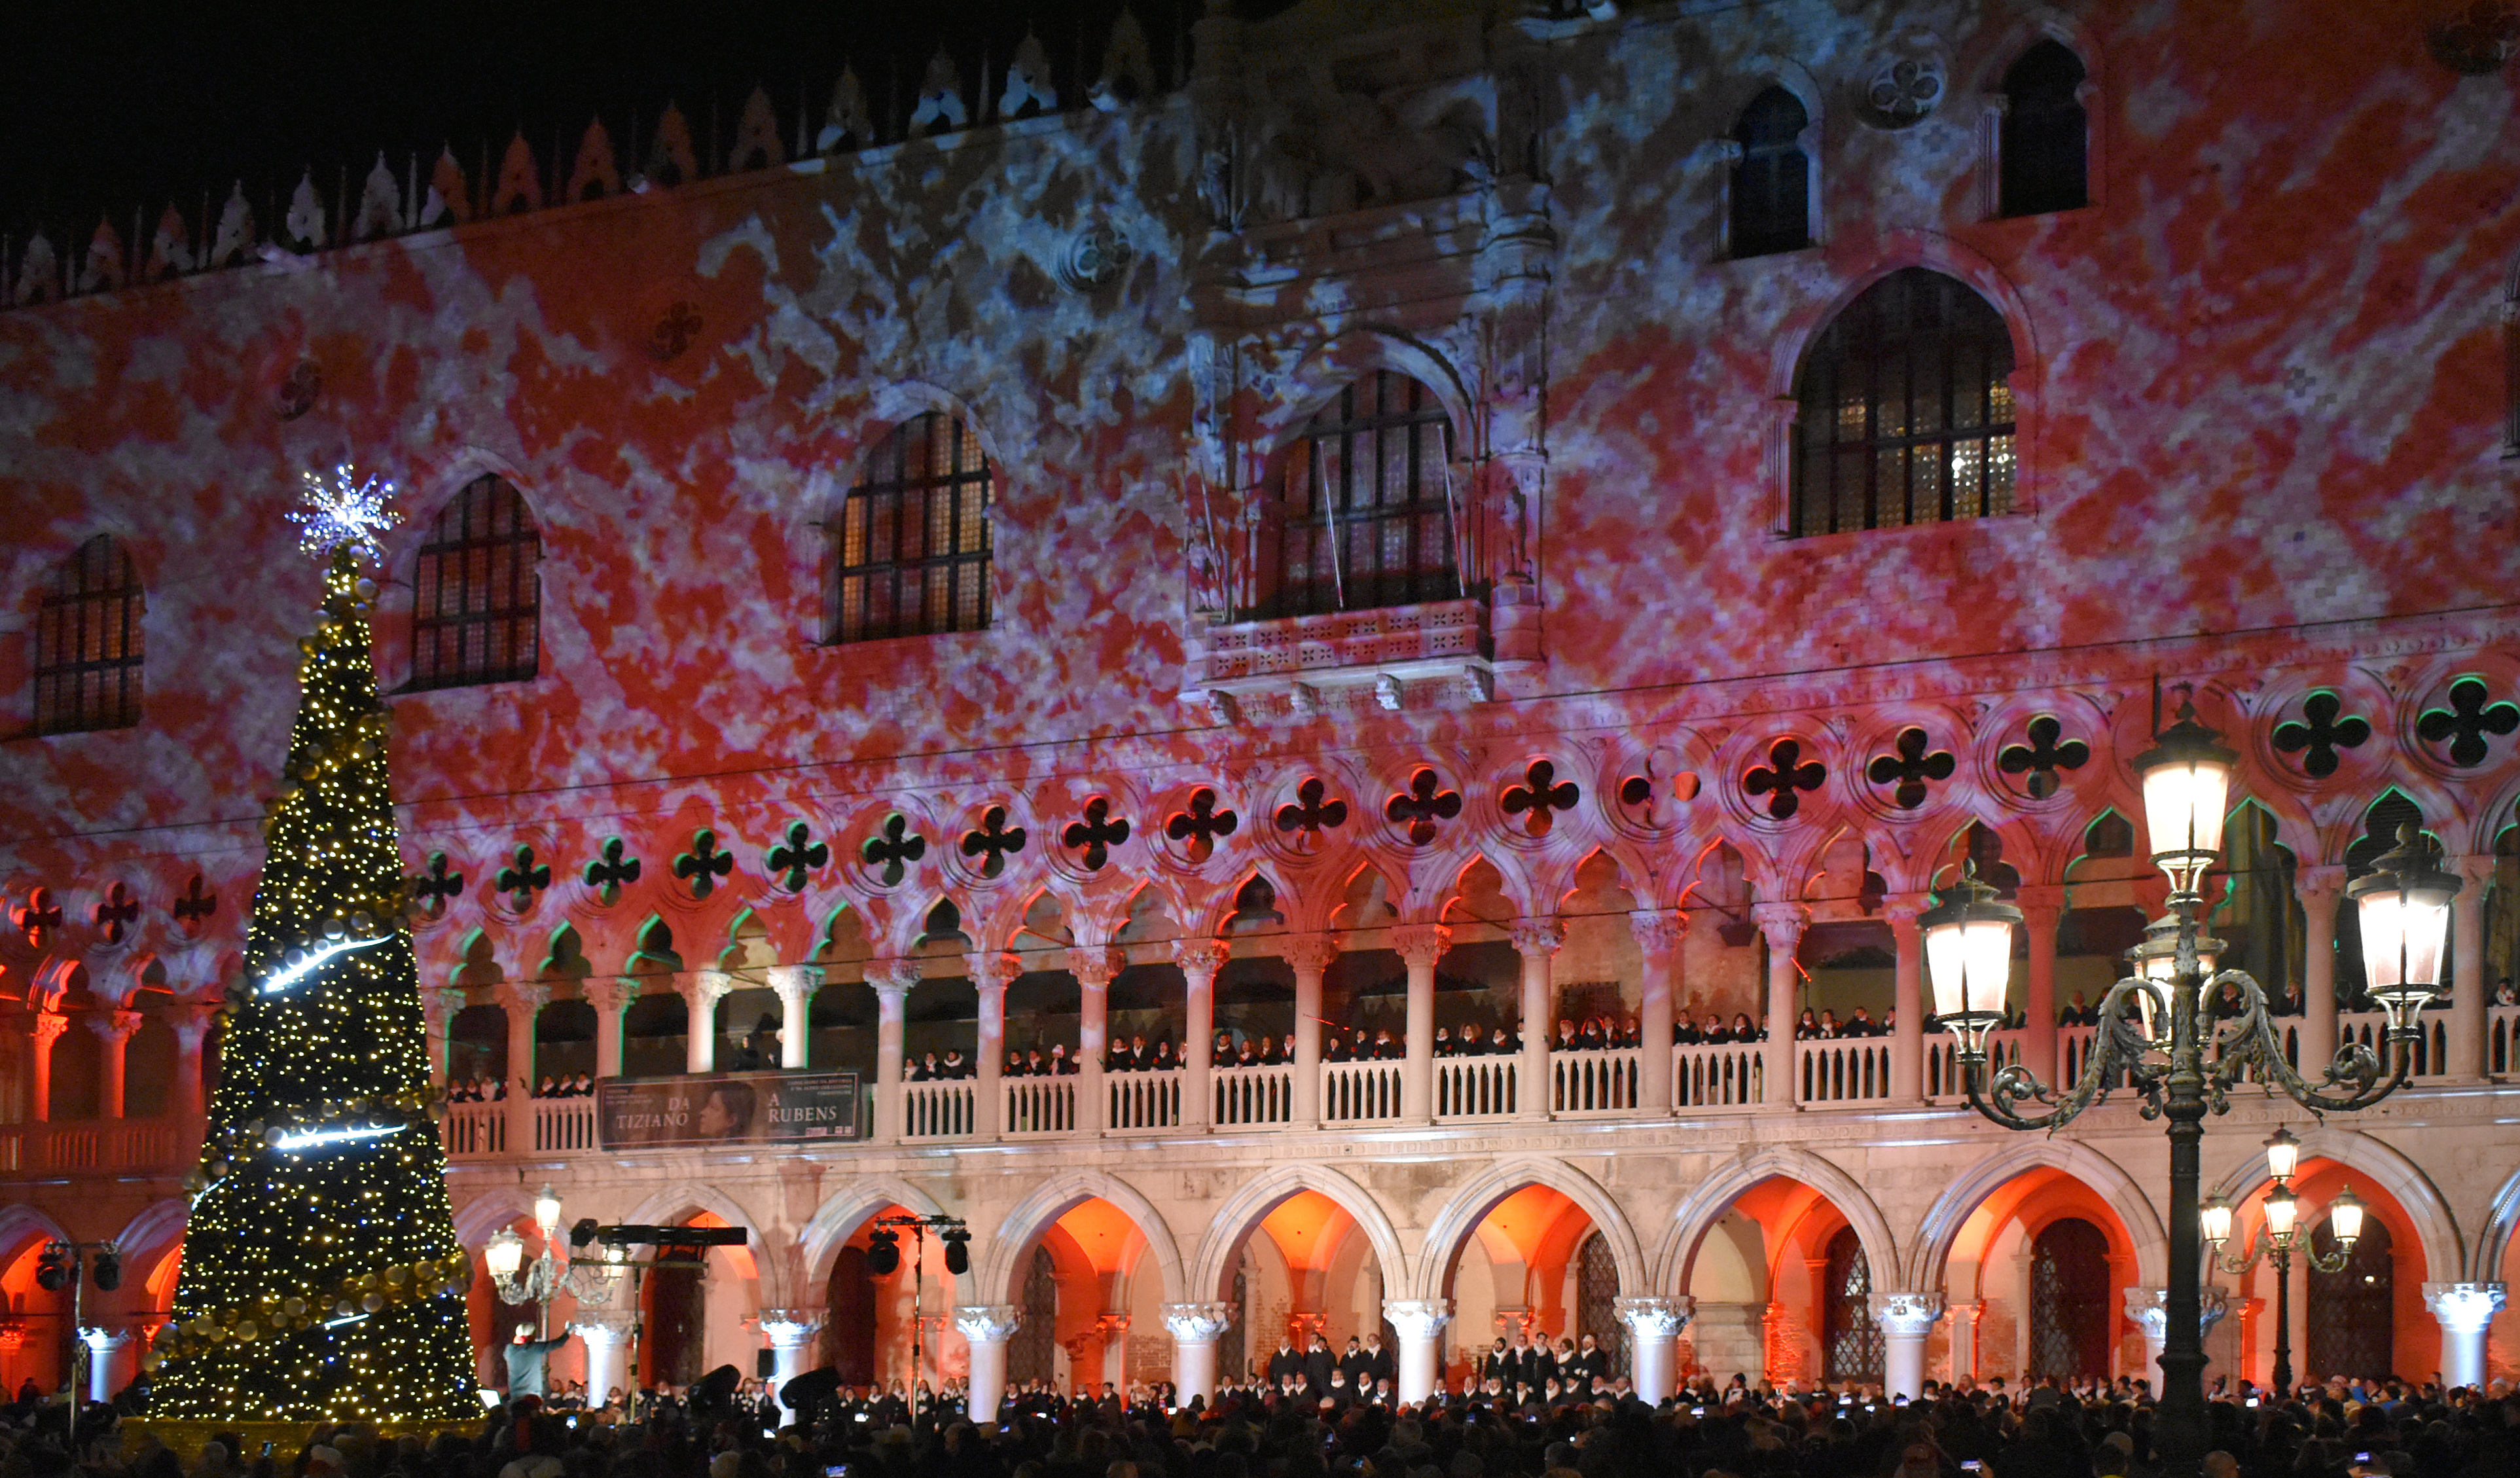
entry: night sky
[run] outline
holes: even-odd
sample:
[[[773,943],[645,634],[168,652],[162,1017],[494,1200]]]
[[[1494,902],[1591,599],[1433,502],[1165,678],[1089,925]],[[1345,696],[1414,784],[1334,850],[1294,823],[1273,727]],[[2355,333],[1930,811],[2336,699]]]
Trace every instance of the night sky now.
[[[426,165],[449,145],[470,175],[521,126],[548,174],[557,139],[563,170],[591,117],[602,114],[628,174],[628,134],[644,143],[669,98],[684,110],[704,158],[712,133],[726,141],[752,86],[767,87],[792,149],[801,99],[817,127],[842,64],[855,66],[872,104],[897,132],[940,38],[954,51],[970,90],[986,45],[994,94],[1028,22],[1041,32],[1064,106],[1081,95],[1073,75],[1080,63],[1090,81],[1120,0],[922,0],[915,6],[867,0],[755,0],[688,5],[670,22],[653,6],[338,4],[172,6],[146,1],[138,6],[31,5],[13,8],[0,53],[0,228],[17,244],[39,224],[64,247],[82,247],[103,213],[128,238],[135,209],[150,229],[170,200],[182,205],[197,245],[204,239],[203,197],[214,209],[240,178],[269,230],[265,200],[284,199],[309,167],[329,205],[346,172],[352,196],[382,149],[400,179],[415,152]],[[1136,0],[1163,83],[1172,85],[1178,32],[1197,0]]]

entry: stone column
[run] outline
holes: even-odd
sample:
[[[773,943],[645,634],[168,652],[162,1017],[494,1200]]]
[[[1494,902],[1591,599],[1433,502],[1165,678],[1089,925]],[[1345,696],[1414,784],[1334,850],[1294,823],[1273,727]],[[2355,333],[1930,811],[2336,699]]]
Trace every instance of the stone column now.
[[[1128,1332],[1132,1324],[1132,1316],[1125,1311],[1107,1311],[1098,1317],[1096,1327],[1102,1338],[1102,1372],[1101,1378],[1124,1393],[1127,1388],[1126,1350]]]
[[[765,982],[778,994],[782,1006],[781,1067],[786,1070],[805,1069],[810,1065],[810,1008],[812,998],[825,982],[824,968],[813,964],[774,965],[765,971]]]
[[[807,1372],[814,1338],[823,1325],[820,1316],[807,1310],[764,1309],[757,1317],[760,1328],[769,1341],[774,1360],[772,1389],[782,1411],[781,1427],[796,1425],[801,1414],[787,1405],[783,1394],[786,1383]]]
[[[177,1051],[171,1108],[178,1117],[197,1118],[205,1113],[204,1065],[206,1038],[221,1009],[217,1003],[178,1002],[166,1008],[165,1015],[176,1037]]]
[[[1162,1317],[1175,1345],[1172,1377],[1179,1405],[1186,1407],[1196,1397],[1211,1407],[1215,1401],[1217,1342],[1233,1323],[1233,1306],[1223,1303],[1163,1304]]]
[[[511,1153],[526,1153],[536,1148],[533,1094],[538,1080],[536,1073],[535,1037],[538,1013],[551,998],[550,986],[539,982],[510,983],[506,1010],[508,1033],[508,1086],[505,1112],[507,1123],[507,1145]]]
[[[1976,1372],[1976,1322],[1982,1305],[1974,1301],[1947,1304],[1947,1312],[1953,1322],[1950,1349],[1950,1378],[1955,1381],[1965,1377],[1974,1379]]]
[[[1022,971],[1020,958],[1011,953],[974,953],[967,963],[977,996],[976,1095],[973,1131],[976,1140],[993,1141],[1002,1135],[1005,1104],[1004,1076],[1005,1004],[1008,988]]]
[[[2462,879],[2463,886],[2452,901],[2452,981],[2447,1071],[2451,1077],[2479,1082],[2487,1076],[2489,1024],[2484,929],[2489,888],[2496,872],[2496,858],[2488,855],[2447,858],[2447,869]]]
[[[1639,1055],[1638,1109],[1644,1116],[1665,1116],[1673,1107],[1674,1038],[1683,960],[1682,947],[1688,918],[1682,910],[1647,909],[1631,912],[1630,924],[1642,958],[1640,1030],[1642,1047]]]
[[[1925,1097],[1923,954],[1918,918],[1929,903],[1927,894],[1911,892],[1893,895],[1884,900],[1884,915],[1893,933],[1895,948],[1891,1096],[1896,1103],[1921,1103]]]
[[[1676,1298],[1618,1296],[1614,1301],[1614,1313],[1631,1333],[1635,1364],[1630,1375],[1637,1396],[1648,1406],[1657,1406],[1674,1392],[1677,1340],[1693,1311],[1693,1299],[1684,1296]]]
[[[1434,1392],[1441,1366],[1439,1342],[1454,1314],[1450,1300],[1385,1300],[1383,1316],[1393,1326],[1399,1343],[1395,1356],[1396,1397],[1401,1404],[1422,1403]]]
[[[60,1012],[39,1008],[31,1013],[31,1049],[29,1056],[29,1120],[35,1122],[44,1122],[50,1119],[50,1094],[54,1046],[68,1025],[68,1018]]]
[[[1941,1318],[1944,1303],[1939,1292],[1875,1292],[1869,1298],[1870,1311],[1884,1337],[1884,1384],[1888,1396],[1912,1400],[1921,1394],[1924,1377],[1926,1340],[1934,1323]]]
[[[1399,927],[1391,931],[1392,946],[1407,966],[1406,1053],[1402,1084],[1402,1113],[1405,1120],[1416,1125],[1433,1122],[1433,1046],[1435,978],[1437,962],[1451,943],[1451,929],[1438,923]],[[1528,1037],[1532,1023],[1526,1020],[1525,1033]]]
[[[1556,918],[1521,918],[1512,925],[1510,937],[1521,963],[1521,1010],[1524,1021],[1553,1021],[1554,1009],[1552,971],[1553,956],[1564,945],[1564,925]],[[1552,1092],[1550,1076],[1550,1030],[1524,1032],[1521,1040],[1516,1116],[1526,1120],[1545,1120],[1551,1116]]]
[[[1766,1019],[1768,1038],[1763,1055],[1765,1110],[1774,1113],[1793,1112],[1797,1106],[1797,1045],[1794,1039],[1798,976],[1795,954],[1808,921],[1808,908],[1796,902],[1754,903],[1753,917],[1765,935],[1769,950]]]
[[[2498,1282],[2427,1282],[2423,1287],[2424,1301],[2443,1330],[2442,1369],[2445,1386],[2483,1388],[2488,1377],[2487,1363],[2488,1334],[2494,1317],[2506,1303],[2506,1285]]]
[[[1309,935],[1290,938],[1284,955],[1295,975],[1295,1041],[1291,1115],[1294,1128],[1317,1128],[1321,1122],[1320,1103],[1322,1072],[1321,1021],[1326,971],[1340,953],[1328,935]]]
[[[2055,1084],[2058,1037],[2055,972],[2058,928],[2063,911],[2064,889],[2051,883],[2020,886],[2014,902],[2023,910],[2028,955],[2028,978],[2025,1010],[2026,1029],[2023,1045],[2023,1062],[2043,1083]]]
[[[717,1042],[716,1009],[720,1002],[735,988],[733,977],[722,971],[709,969],[690,972],[679,980],[677,987],[687,1003],[687,1071],[696,1074],[714,1073]]]
[[[111,1403],[115,1393],[118,1373],[116,1368],[121,1353],[133,1342],[129,1332],[83,1325],[77,1332],[88,1355],[88,1373],[87,1400],[98,1403]]]
[[[115,1009],[91,1013],[84,1018],[86,1026],[100,1039],[100,1078],[98,1117],[119,1119],[125,1115],[127,1053],[128,1043],[144,1021],[139,1011]]]
[[[624,1053],[626,1009],[639,999],[642,981],[638,976],[624,976],[605,979],[589,979],[582,988],[584,998],[594,1009],[596,1016],[597,1078],[609,1078],[621,1076]]]
[[[1077,1125],[1080,1133],[1099,1136],[1106,1127],[1109,1118],[1103,1066],[1108,1043],[1107,999],[1109,985],[1126,963],[1122,952],[1115,948],[1079,946],[1068,951],[1069,968],[1080,984],[1081,999],[1079,1040]]]
[[[2342,866],[2332,865],[2297,869],[2295,889],[2305,915],[2304,1002],[2299,1040],[2299,1071],[2313,1083],[2319,1082],[2332,1061],[2338,1045],[2335,982],[2335,936],[2346,871]]]
[[[1212,1052],[1215,979],[1231,953],[1223,941],[1212,939],[1188,939],[1178,942],[1173,955],[1186,979],[1184,1055],[1180,1071],[1182,1082],[1181,1127],[1194,1132],[1209,1128],[1214,1118]],[[1212,1371],[1213,1346],[1210,1342],[1209,1357]],[[1182,1384],[1177,1369],[1176,1384]]]
[[[1019,1309],[1007,1305],[958,1306],[953,1312],[955,1326],[968,1342],[969,1353],[968,1418],[984,1430],[993,1429],[1003,1401],[1009,1341],[1020,1322]]]
[[[568,1327],[582,1341],[585,1353],[587,1400],[590,1409],[600,1406],[613,1388],[633,1391],[627,1360],[633,1315],[626,1310],[581,1311]]]
[[[918,960],[897,959],[870,965],[866,980],[877,992],[878,1007],[878,1077],[873,1138],[878,1142],[897,1142],[906,1123],[903,1100],[906,996],[923,979],[923,970]]]

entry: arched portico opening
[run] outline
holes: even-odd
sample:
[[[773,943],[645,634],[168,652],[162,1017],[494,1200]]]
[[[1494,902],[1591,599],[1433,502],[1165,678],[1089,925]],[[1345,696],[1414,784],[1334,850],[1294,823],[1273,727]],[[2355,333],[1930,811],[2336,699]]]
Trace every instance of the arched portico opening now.
[[[1114,1176],[1079,1171],[1039,1188],[1010,1215],[990,1241],[972,1277],[974,1298],[1014,1309],[1038,1338],[1045,1302],[1056,1334],[1050,1381],[1060,1390],[1099,1390],[1105,1381],[1124,1392],[1129,1382],[1168,1378],[1173,1365],[1163,1307],[1187,1287],[1185,1270],[1166,1224],[1143,1194]],[[1046,1298],[1037,1252],[1049,1253],[1049,1285]]]

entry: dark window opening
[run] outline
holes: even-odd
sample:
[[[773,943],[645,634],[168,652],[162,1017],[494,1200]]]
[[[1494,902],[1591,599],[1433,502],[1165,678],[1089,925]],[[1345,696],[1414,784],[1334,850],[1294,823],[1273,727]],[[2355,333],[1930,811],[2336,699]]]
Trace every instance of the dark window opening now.
[[[125,728],[139,723],[144,662],[144,594],[129,555],[112,536],[101,533],[84,542],[57,570],[38,610],[34,666],[34,723],[37,733],[58,734]]]
[[[2011,337],[2001,315],[1966,285],[1924,268],[1909,268],[1884,278],[1847,307],[1814,344],[1799,378],[1789,533],[1798,536],[1926,524],[2011,513],[2017,472],[2014,406],[2008,379],[2014,368]]]
[[[1883,1377],[1883,1338],[1868,1306],[1871,1291],[1868,1263],[1857,1232],[1845,1226],[1832,1238],[1827,1246],[1823,1297],[1823,1378],[1829,1382],[1879,1382]]]
[[[2000,213],[2005,216],[2025,216],[2080,208],[2088,203],[2088,117],[2078,95],[2087,71],[2070,48],[2048,39],[2031,48],[2008,71],[2003,82],[2006,107],[2001,130]]]
[[[2035,1237],[2032,1250],[2030,1373],[2034,1379],[2052,1375],[2068,1381],[2107,1379],[2113,1315],[2108,1303],[2110,1289],[2107,1240],[2099,1229],[2082,1219],[2068,1218],[2050,1224]]]
[[[1811,244],[1810,202],[1810,161],[1799,143],[1809,120],[1807,111],[1791,93],[1774,85],[1754,98],[1739,116],[1732,138],[1741,151],[1731,180],[1729,244],[1731,256],[1744,258],[1797,249]]]
[[[832,577],[827,592],[826,642],[840,644],[899,637],[986,630],[990,623],[992,540],[989,518],[995,474],[975,432],[957,418],[929,411],[898,425],[869,457],[863,480],[848,493],[832,534]]]
[[[519,492],[503,478],[488,474],[468,484],[439,515],[419,554],[415,574],[412,689],[426,690],[529,680],[537,674],[539,658],[539,533]]]

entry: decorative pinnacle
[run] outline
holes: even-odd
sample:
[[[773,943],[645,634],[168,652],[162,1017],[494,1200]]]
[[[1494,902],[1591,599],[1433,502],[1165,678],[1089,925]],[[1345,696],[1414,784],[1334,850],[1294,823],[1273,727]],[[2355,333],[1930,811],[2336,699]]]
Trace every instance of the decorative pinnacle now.
[[[301,508],[288,514],[289,520],[302,525],[299,546],[302,553],[326,560],[342,547],[381,556],[382,552],[377,536],[400,523],[400,515],[388,506],[396,488],[390,481],[373,477],[361,478],[346,462],[334,468],[330,482],[314,471],[302,472]]]

